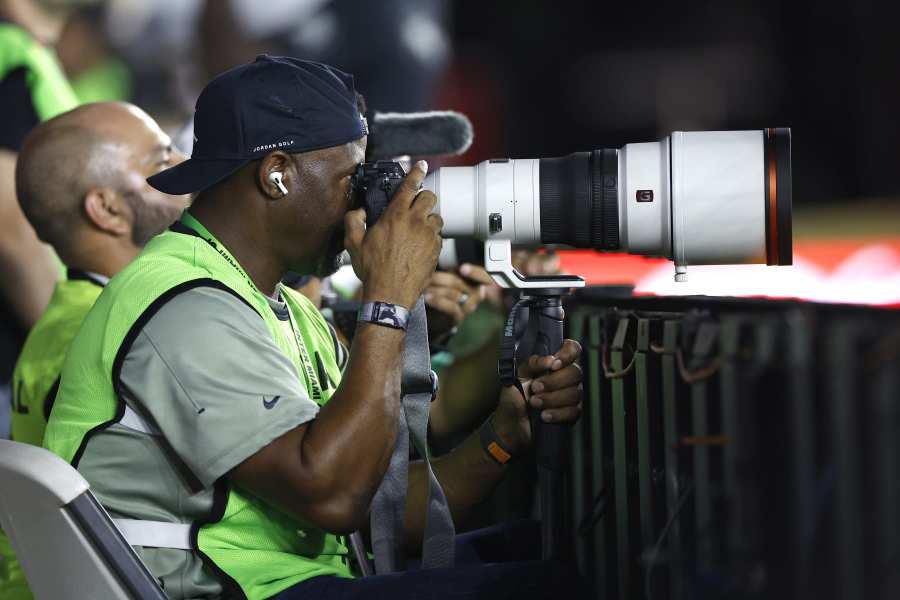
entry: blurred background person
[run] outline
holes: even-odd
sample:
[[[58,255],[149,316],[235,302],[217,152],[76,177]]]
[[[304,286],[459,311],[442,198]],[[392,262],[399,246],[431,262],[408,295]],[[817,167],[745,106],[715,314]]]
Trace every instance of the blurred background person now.
[[[383,0],[375,3],[358,0],[343,1],[323,0],[274,0],[262,11],[254,0],[230,0],[225,2],[207,1],[200,24],[204,65],[211,76],[247,59],[247,44],[255,45],[259,51],[278,52],[335,65],[356,75],[358,88],[365,90],[368,104],[377,110],[408,112],[431,107],[433,86],[441,76],[450,59],[450,38],[448,29],[451,3],[447,0]],[[234,34],[245,41],[245,45],[234,43]],[[222,35],[223,30],[233,34],[229,36]]]
[[[37,0],[0,0],[0,437],[7,437],[9,424],[9,383],[13,366],[25,335],[47,304],[55,282],[59,276],[59,267],[48,248],[40,242],[19,208],[14,191],[14,172],[16,156],[27,133],[38,123],[75,107],[77,100],[60,66],[53,49],[75,3]]]
[[[25,139],[16,168],[16,189],[24,213],[42,240],[50,244],[68,267],[67,277],[57,283],[49,304],[28,335],[13,374],[12,440],[39,445],[54,401],[65,354],[77,330],[107,281],[131,261],[149,240],[176,220],[188,203],[186,196],[167,196],[148,186],[146,178],[184,159],[171,149],[170,139],[147,114],[132,105],[121,103],[94,103],[77,108],[37,126]],[[24,576],[12,558],[7,539],[0,534],[0,545],[8,556],[5,578],[0,570],[0,596],[6,600],[30,598]]]
[[[181,3],[180,13],[193,25],[187,27],[182,23],[179,30],[192,29],[191,41],[196,44],[186,51],[186,43],[172,43],[196,60],[193,68],[183,69],[169,77],[170,87],[185,117],[190,117],[194,99],[200,87],[213,77],[260,54],[288,55],[323,62],[354,73],[359,89],[366,89],[367,106],[380,112],[422,110],[431,107],[436,84],[443,75],[450,58],[448,25],[449,3],[445,0],[425,0],[413,3],[399,0],[371,3],[354,1],[340,2],[325,0],[277,0],[262,12],[257,3],[246,0],[233,0],[198,2],[191,0]],[[176,144],[184,153],[190,153],[192,146],[192,127],[189,123],[175,136]],[[160,6],[154,17],[145,19],[147,28],[158,28],[159,23],[171,18],[162,16],[168,9]],[[143,39],[137,44],[147,46]]]
[[[56,45],[57,55],[79,102],[124,101],[131,99],[133,92],[133,77],[130,69],[114,49],[104,27],[103,17],[106,4],[101,2],[92,4],[74,13],[68,21]]]

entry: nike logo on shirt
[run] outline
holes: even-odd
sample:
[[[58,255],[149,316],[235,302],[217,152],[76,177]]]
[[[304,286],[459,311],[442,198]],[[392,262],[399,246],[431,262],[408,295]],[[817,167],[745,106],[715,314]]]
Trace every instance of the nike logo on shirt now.
[[[272,409],[277,403],[280,399],[280,394],[268,400],[263,396],[263,404],[266,409]]]

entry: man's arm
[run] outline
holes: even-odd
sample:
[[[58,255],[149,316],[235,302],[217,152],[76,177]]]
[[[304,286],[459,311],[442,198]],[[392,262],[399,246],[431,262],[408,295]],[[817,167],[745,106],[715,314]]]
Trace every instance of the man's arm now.
[[[431,449],[442,454],[478,424],[496,407],[499,388],[496,371],[503,320],[494,323],[482,318],[478,325],[485,336],[480,347],[456,359],[442,375],[437,397],[431,407],[429,430]],[[464,319],[470,318],[476,307],[483,301],[502,311],[504,307],[503,290],[493,282],[491,275],[482,267],[464,263],[457,274],[449,272],[435,273],[425,295],[426,304],[432,309],[429,314],[429,330],[433,321],[444,322],[445,326],[461,325]],[[560,273],[558,254],[525,250],[516,250],[513,257],[513,262],[517,270],[530,276],[546,276]],[[460,331],[464,331],[467,324],[463,324]]]
[[[24,327],[30,328],[46,308],[59,274],[48,246],[40,242],[32,227],[23,214],[16,198],[14,180],[16,154],[0,149],[0,293]]]
[[[499,289],[485,269],[476,265],[464,264],[457,271],[436,272],[425,292],[425,301],[428,312],[429,335],[433,344],[438,339],[452,336],[448,347],[455,359],[441,374],[437,396],[431,405],[429,423],[429,441],[431,450],[442,455],[488,416],[496,406],[499,389],[495,367],[499,351],[499,336],[502,326],[502,318],[489,313],[503,304]],[[459,332],[453,333],[452,327],[460,327]]]
[[[496,408],[500,386],[497,378],[496,367],[499,356],[499,330],[496,335],[488,336],[483,344],[475,352],[455,358],[452,364],[440,374],[440,384],[437,395],[431,406],[429,421],[429,442],[431,450],[438,454],[442,454],[450,449],[463,436],[469,433],[479,424]]]
[[[360,324],[350,354],[350,361],[339,388],[314,420],[297,428],[278,438],[234,469],[231,476],[235,483],[288,513],[309,520],[327,531],[346,532],[358,529],[389,462],[399,424],[400,370],[404,333],[378,325]]]
[[[520,367],[519,376],[527,396],[528,405],[541,412],[541,418],[546,422],[569,424],[577,420],[581,412],[582,391],[581,387],[582,373],[577,363],[581,352],[580,344],[572,340],[565,340],[563,347],[553,356],[532,356],[527,363]],[[502,478],[507,467],[491,459],[481,445],[478,432],[474,432],[458,447],[446,455],[433,460],[432,466],[447,498],[456,525],[464,525],[474,507],[485,500]],[[494,428],[504,447],[515,456],[525,451],[532,443],[526,400],[515,388],[504,388],[501,393],[499,404],[493,415]],[[411,549],[420,547],[424,526],[427,496],[427,473],[422,462],[417,462],[410,465],[405,522],[405,544]]]
[[[237,466],[230,474],[235,483],[289,514],[307,520],[328,531],[349,532],[359,528],[366,518],[370,502],[386,471],[397,435],[400,403],[400,372],[404,335],[402,331],[372,324],[361,324],[354,340],[347,370],[337,390],[315,420],[289,431]],[[379,222],[366,232],[363,211],[351,211],[346,218],[346,245],[354,260],[354,267],[364,286],[364,301],[383,301],[410,307],[421,293],[434,269],[440,249],[440,217],[431,213],[437,198],[428,191],[416,194],[425,175],[425,165],[416,165],[402,184]]]

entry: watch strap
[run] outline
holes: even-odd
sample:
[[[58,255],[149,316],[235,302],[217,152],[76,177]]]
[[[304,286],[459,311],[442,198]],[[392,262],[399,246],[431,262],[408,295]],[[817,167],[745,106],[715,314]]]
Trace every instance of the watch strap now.
[[[402,306],[385,302],[375,301],[365,303],[361,305],[358,313],[358,321],[371,323],[405,331],[409,325],[410,313],[408,309]]]

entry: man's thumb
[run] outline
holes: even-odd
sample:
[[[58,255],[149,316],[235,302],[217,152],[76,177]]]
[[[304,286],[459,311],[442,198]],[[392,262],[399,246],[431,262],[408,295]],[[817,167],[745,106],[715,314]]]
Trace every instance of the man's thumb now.
[[[344,219],[345,223],[345,248],[352,253],[359,249],[362,244],[366,229],[366,217],[365,210],[361,208],[347,212]]]

